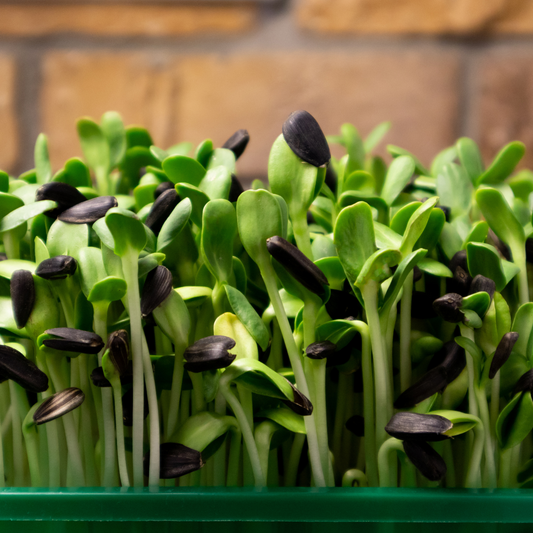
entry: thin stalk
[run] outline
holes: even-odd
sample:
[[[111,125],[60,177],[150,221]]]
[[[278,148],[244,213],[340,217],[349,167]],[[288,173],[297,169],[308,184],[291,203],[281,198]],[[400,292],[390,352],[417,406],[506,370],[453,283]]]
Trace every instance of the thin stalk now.
[[[224,486],[226,483],[226,461],[227,439],[224,440],[221,446],[213,456],[213,486]],[[226,415],[226,402],[224,397],[220,391],[218,391],[215,400],[215,412],[220,415]]]
[[[81,415],[81,433],[84,456],[87,486],[93,487],[98,485],[98,479],[94,451],[92,431],[91,415],[90,411],[91,407],[87,397],[90,390],[89,379],[87,373],[87,355],[81,355],[77,358],[80,359],[79,369],[80,375],[80,388],[86,395],[86,400],[80,405]]]
[[[498,488],[511,488],[512,466],[512,462],[513,448],[508,449],[500,451],[500,473],[498,483]]]
[[[298,468],[304,443],[305,443],[305,434],[295,434],[294,437],[290,452],[288,464],[286,469],[285,480],[285,487],[295,487],[297,480]]]
[[[113,393],[108,386],[101,389],[103,427],[104,433],[103,447],[104,466],[102,482],[104,487],[113,487],[115,478],[117,465],[116,448],[116,441],[113,404]],[[93,304],[94,310],[94,330],[102,339],[106,344],[107,340],[107,317],[109,302],[100,302],[97,304]],[[100,367],[102,363],[102,357],[106,347],[104,347],[97,356]]]
[[[165,430],[165,440],[168,440],[173,434],[177,427],[181,393],[184,372],[183,363],[183,355],[185,348],[184,344],[177,341],[179,340],[174,338],[175,356],[172,383],[172,387],[170,393],[169,408],[167,422]]]
[[[19,396],[16,388],[21,387],[11,380],[9,380],[9,386],[10,390],[11,402],[14,407],[12,424],[13,430],[13,456],[14,478],[14,486],[19,487],[24,486],[23,480],[24,474],[24,460],[22,426],[19,405]]]
[[[295,377],[297,387],[305,396],[309,398],[309,389],[303,367],[301,357],[295,342],[291,328],[289,323],[278,291],[275,274],[271,263],[268,261],[261,266],[261,274],[268,292],[286,347]],[[309,448],[311,466],[313,474],[315,486],[320,487],[326,487],[326,479],[322,467],[320,456],[316,424],[314,415],[304,417]]]
[[[491,381],[491,392],[490,415],[490,423],[491,435],[494,443],[497,435],[495,434],[496,422],[499,415],[500,409],[500,372],[497,372],[493,379]]]
[[[478,488],[480,484],[480,478],[481,462],[484,445],[484,437],[485,429],[481,420],[477,417],[477,422],[473,429],[474,435],[474,444],[468,465],[465,483],[465,488]]]
[[[273,422],[266,420],[257,426],[254,432],[254,440],[256,444],[261,467],[265,479],[268,479],[268,470],[270,449],[270,445],[272,437],[277,428]]]
[[[411,337],[411,311],[413,283],[413,272],[411,271],[407,276],[403,286],[403,294],[401,300],[400,325],[400,392],[406,390],[411,384],[411,355],[410,351]]]
[[[35,425],[32,423],[29,427],[23,426],[23,433],[26,446],[28,460],[31,480],[32,487],[42,487],[42,483],[39,462],[39,452],[38,433]],[[3,474],[1,480],[3,483]],[[3,469],[3,463],[2,465],[2,471]]]
[[[528,283],[527,270],[524,252],[523,248],[518,255],[513,249],[513,259],[515,264],[519,267],[519,271],[517,279],[518,280],[518,284],[519,306],[529,302],[529,294]]]
[[[245,413],[239,401],[230,388],[230,384],[220,383],[220,390],[233,411],[241,429],[251,463],[254,475],[256,487],[263,487],[267,484],[262,469],[258,451],[251,428],[248,423]]]
[[[291,213],[291,219],[294,237],[298,248],[303,253],[312,261],[313,260],[313,256],[310,239],[309,230],[307,222],[307,215],[306,211],[295,213]]]
[[[481,419],[485,430],[484,440],[485,460],[485,464],[487,471],[487,478],[484,484],[489,488],[496,488],[497,484],[497,479],[495,463],[493,443],[492,441],[490,429],[490,419],[487,399],[484,391],[478,385],[475,390]]]
[[[364,440],[366,463],[366,473],[370,486],[377,487],[379,482],[378,478],[377,451],[375,427],[375,409],[374,380],[371,353],[371,346],[368,325],[361,321],[353,321],[352,324],[361,336],[362,344],[362,366],[363,380],[365,385],[363,388],[363,407],[365,436]]]
[[[129,487],[130,483],[126,460],[124,434],[122,398],[122,392],[120,382],[120,380],[112,380],[112,386],[114,399],[115,409],[116,436],[118,464],[120,480],[123,487]]]
[[[188,372],[192,382],[193,386],[193,414],[206,410],[206,404],[204,395],[203,390],[203,378],[201,373]]]
[[[132,439],[133,479],[133,486],[142,487],[144,483],[143,472],[143,429],[144,391],[142,341],[142,327],[140,307],[140,299],[138,281],[138,253],[130,249],[122,258],[123,273],[128,287],[126,296],[127,300],[128,311],[130,318],[132,362],[133,366],[133,416]]]
[[[226,486],[230,487],[238,485],[239,468],[242,436],[241,430],[236,428],[231,431],[230,451],[229,454]]]
[[[350,387],[352,383],[352,375],[347,373],[339,372],[339,381],[337,389],[337,398],[335,410],[335,415],[333,435],[333,451],[335,463],[337,467],[337,471],[341,472],[341,460],[342,438],[346,417],[346,399]]]
[[[378,464],[380,487],[397,487],[397,483],[395,479],[392,479],[392,473],[390,467],[391,462],[390,456],[399,452],[403,452],[403,446],[401,441],[393,437],[391,437],[384,442],[381,446],[378,453]]]
[[[479,412],[476,399],[475,384],[475,368],[472,356],[467,351],[467,355],[466,359],[468,376],[468,397],[469,413],[474,416],[479,416]],[[464,325],[460,325],[460,329],[461,335],[469,339],[475,343],[474,333],[472,329]]]

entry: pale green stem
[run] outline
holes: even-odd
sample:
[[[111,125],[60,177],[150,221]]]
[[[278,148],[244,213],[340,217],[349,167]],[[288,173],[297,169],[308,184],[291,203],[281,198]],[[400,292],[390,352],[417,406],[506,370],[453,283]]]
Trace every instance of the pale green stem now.
[[[271,440],[273,435],[277,429],[277,425],[271,421],[267,420],[258,425],[254,432],[254,440],[256,444],[259,458],[264,478],[267,479],[268,475],[268,470],[270,447]]]
[[[378,453],[378,463],[380,487],[397,487],[397,481],[392,479],[392,473],[390,468],[391,460],[391,454],[395,457],[398,452],[404,452],[402,442],[395,438],[391,437],[384,442],[381,446]]]
[[[111,381],[113,391],[115,408],[116,433],[117,449],[118,465],[121,484],[124,487],[130,487],[130,482],[127,467],[125,449],[123,417],[122,398],[122,393],[120,379]]]
[[[352,384],[353,375],[341,372],[339,372],[339,380],[337,390],[337,398],[335,410],[335,417],[333,435],[333,453],[337,471],[340,471],[341,461],[342,437],[346,420],[346,397],[347,399],[349,389]]]
[[[313,257],[312,249],[310,239],[309,230],[307,222],[307,212],[300,212],[298,213],[291,213],[291,219],[294,236],[298,248],[303,253],[312,261]]]
[[[186,347],[177,339],[173,340],[175,347],[175,356],[171,391],[170,392],[170,397],[168,414],[165,435],[167,441],[173,434],[177,427],[180,403],[182,385],[184,372],[183,363],[183,354]]]
[[[245,412],[237,398],[230,389],[230,384],[220,383],[220,389],[226,400],[232,409],[239,424],[250,459],[254,475],[256,487],[263,487],[267,484],[263,473],[257,448],[252,431],[248,423]]]
[[[366,474],[360,470],[356,469],[351,469],[346,471],[342,479],[342,487],[353,487],[355,482],[360,487],[368,487],[368,482]]]
[[[475,371],[474,362],[472,357],[467,350],[467,355],[466,359],[468,376],[468,397],[469,413],[474,416],[479,416],[478,406],[477,405],[475,391]],[[475,343],[474,333],[472,329],[464,325],[460,325],[460,329],[461,335],[469,339]]]
[[[508,449],[500,451],[500,467],[498,484],[498,488],[510,488],[511,486],[512,455],[513,448]]]
[[[485,448],[485,464],[488,476],[484,483],[487,488],[496,488],[497,484],[497,479],[495,463],[493,443],[492,441],[490,429],[490,419],[486,396],[484,391],[478,386],[475,388],[480,415],[485,431],[484,439],[485,443],[484,450]]]
[[[188,372],[192,382],[193,386],[193,413],[198,413],[202,411],[206,410],[206,405],[203,390],[203,378],[201,373]]]
[[[87,400],[90,389],[89,380],[87,373],[88,355],[81,355],[77,358],[80,359],[79,369],[80,373],[80,388],[86,393],[86,399],[80,407],[81,415],[81,428],[82,442],[84,454],[85,467],[87,486],[93,487],[98,485],[98,479],[95,458],[92,432],[91,415],[90,411],[91,407]]]
[[[102,409],[104,436],[103,456],[104,458],[104,466],[102,483],[104,487],[113,487],[115,478],[117,465],[116,448],[116,441],[113,404],[113,395],[112,391],[109,387],[101,388]],[[107,344],[107,318],[109,302],[100,302],[97,304],[93,304],[94,310],[94,330],[102,339]],[[102,357],[106,347],[104,347],[97,356],[100,367],[102,363]]]
[[[295,487],[297,483],[298,468],[304,443],[306,438],[305,434],[295,434],[294,437],[290,452],[289,459],[285,475],[285,487]]]
[[[528,283],[527,270],[524,252],[523,248],[518,255],[514,249],[513,252],[513,260],[516,265],[520,269],[517,277],[518,281],[519,304],[522,305],[529,302],[529,294]]]
[[[411,311],[413,283],[413,272],[411,271],[407,276],[403,286],[403,294],[401,300],[400,327],[400,392],[406,390],[411,384],[411,355],[410,351],[411,337]]]
[[[484,436],[485,430],[482,421],[477,417],[477,422],[473,429],[474,433],[474,443],[467,471],[465,482],[465,488],[478,488],[480,479],[481,463],[484,445]]]
[[[19,487],[23,486],[24,468],[23,441],[22,428],[19,405],[19,397],[17,389],[18,385],[10,379],[9,381],[9,386],[10,390],[11,402],[14,406],[12,426],[13,432],[13,456],[14,478],[14,486]]]
[[[230,449],[228,461],[228,469],[226,486],[230,487],[238,485],[238,481],[240,457],[242,434],[240,429],[234,428],[231,433]]]
[[[226,443],[227,439],[225,439],[222,444],[222,445],[213,456],[213,482],[214,486],[224,486],[226,483]],[[226,402],[224,397],[220,391],[218,391],[215,400],[215,412],[220,415],[226,415]]]
[[[42,485],[39,463],[39,449],[37,428],[33,423],[27,427],[24,424],[22,429],[26,445],[27,454],[29,465],[32,487],[41,487]],[[3,474],[1,479],[3,483]]]
[[[127,284],[127,302],[130,319],[132,363],[133,367],[133,416],[132,439],[133,479],[133,486],[140,487],[144,486],[143,469],[143,462],[144,390],[143,368],[142,327],[140,307],[140,299],[138,281],[138,253],[131,249],[122,257],[122,264],[125,280]]]
[[[260,268],[262,277],[268,292],[286,347],[295,377],[297,387],[306,397],[310,397],[309,390],[303,368],[301,357],[295,342],[277,287],[275,273],[270,262],[266,261]],[[320,458],[316,424],[314,414],[304,417],[308,442],[310,459],[315,486],[320,487],[326,487],[326,481]]]
[[[500,412],[500,373],[499,370],[491,381],[491,392],[490,415],[490,421],[491,435],[494,443],[496,441],[496,435],[495,430],[496,426],[496,422]]]

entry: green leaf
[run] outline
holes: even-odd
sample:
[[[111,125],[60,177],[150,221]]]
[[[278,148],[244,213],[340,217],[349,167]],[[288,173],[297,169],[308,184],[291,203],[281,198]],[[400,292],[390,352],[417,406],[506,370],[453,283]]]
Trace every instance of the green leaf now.
[[[103,114],[100,125],[109,146],[110,166],[112,168],[116,167],[121,162],[125,155],[126,151],[126,131],[121,117],[119,113],[112,111],[110,111]]]
[[[213,275],[221,282],[229,282],[233,269],[233,244],[237,231],[237,221],[234,207],[230,201],[221,199],[211,201],[206,204],[203,211],[203,219],[201,239],[204,262]]]
[[[35,167],[37,178],[37,183],[42,184],[49,182],[52,177],[52,170],[49,156],[47,136],[41,132],[37,138],[35,146],[34,156],[35,162]]]
[[[57,207],[57,203],[50,200],[44,200],[42,201],[20,207],[11,212],[3,218],[0,223],[0,232],[4,232],[12,230],[24,224],[29,220],[36,216],[56,207]]]
[[[453,427],[445,433],[447,436],[452,437],[460,435],[465,433],[476,426],[479,422],[479,418],[467,413],[459,412],[461,411],[443,410],[436,410],[429,413],[432,415],[437,415],[446,418],[452,422]]]
[[[150,133],[144,128],[140,126],[128,126],[126,129],[126,138],[127,148],[131,148],[137,146],[149,148],[153,143]]]
[[[451,146],[441,151],[434,159],[431,166],[431,176],[437,177],[442,170],[445,165],[454,161],[458,155],[456,146]]]
[[[490,295],[486,292],[482,291],[470,295],[463,298],[462,303],[462,310],[474,310],[481,318],[485,315],[489,308],[491,301]]]
[[[452,278],[453,274],[450,269],[440,262],[428,257],[423,257],[417,264],[420,270],[426,273],[434,276],[448,278]]]
[[[391,127],[392,123],[387,121],[381,123],[377,126],[369,133],[364,142],[364,151],[367,153],[371,152],[382,140]]]
[[[206,174],[206,170],[199,162],[192,158],[181,155],[167,157],[162,163],[162,166],[169,179],[174,183],[186,183],[198,187],[201,181]]]
[[[246,251],[253,261],[257,263],[260,267],[270,260],[270,255],[266,246],[266,240],[273,236],[282,234],[282,222],[280,204],[274,195],[265,190],[257,190],[253,191],[249,190],[240,195],[237,202],[237,220],[239,233],[241,241]]]
[[[117,207],[109,210],[105,217],[106,224],[113,236],[114,242],[114,250],[115,254],[121,257],[126,254],[129,250],[134,250],[138,252],[142,251],[146,243],[147,238],[143,223],[139,219],[133,212]]]
[[[212,200],[221,199],[228,200],[231,186],[231,172],[224,166],[219,166],[208,170],[198,187]]]
[[[203,167],[207,167],[208,161],[211,154],[214,148],[213,143],[211,139],[206,139],[199,144],[196,150],[195,154],[195,158]]]
[[[0,170],[0,192],[7,193],[9,189],[9,175],[5,172]]]
[[[422,235],[428,222],[434,206],[438,203],[438,197],[433,197],[424,202],[411,216],[405,230],[399,250],[402,254],[405,257],[412,252],[417,242]]]
[[[450,223],[444,222],[440,235],[439,239],[439,243],[447,259],[450,261],[457,251],[461,250],[462,242],[463,242],[461,238],[455,229]]]
[[[472,184],[477,183],[478,178],[482,175],[484,168],[482,157],[477,144],[471,139],[467,137],[461,137],[456,143],[457,151],[459,159],[465,170]]]
[[[337,218],[334,231],[334,241],[339,258],[349,280],[353,284],[355,282],[368,258],[375,252],[375,241],[371,208],[365,202],[360,202],[352,206],[343,209]]]
[[[489,227],[486,221],[478,221],[473,224],[470,231],[465,239],[463,243],[462,249],[466,249],[468,243],[473,242],[482,243],[486,240],[488,233]]]
[[[46,243],[48,249],[51,257],[58,255],[69,255],[78,260],[80,249],[88,246],[89,238],[89,227],[85,224],[71,224],[65,223],[57,219],[50,228]]]
[[[375,182],[374,178],[371,174],[367,172],[362,170],[352,172],[345,180],[343,190],[346,191],[351,191],[349,190],[361,191],[369,193],[374,193],[375,189]]]
[[[437,192],[441,204],[451,208],[451,215],[452,219],[463,214],[468,213],[470,207],[472,192],[473,188],[464,169],[460,166],[453,163],[449,163],[444,165],[437,177]]]
[[[533,429],[533,402],[529,390],[521,393],[516,394],[499,415],[496,424],[496,433],[500,446],[503,450],[507,450],[521,443]]]
[[[483,359],[483,355],[480,349],[474,342],[467,338],[462,336],[459,336],[454,339],[456,343],[468,352],[472,357],[476,365],[481,365]]]
[[[313,262],[319,267],[326,277],[330,285],[333,289],[337,288],[342,291],[342,286],[346,277],[341,261],[337,256],[332,257],[324,257]]]
[[[178,292],[173,290],[170,294],[153,312],[153,316],[158,326],[168,338],[172,339],[174,344],[180,344],[185,348],[188,344],[188,339],[191,328],[191,320],[189,311],[187,305]]]
[[[369,257],[363,266],[355,283],[357,287],[362,288],[371,281],[380,283],[391,276],[391,267],[395,266],[400,262],[402,255],[399,250],[387,249],[383,249],[376,252]]]
[[[362,201],[366,203],[377,211],[377,220],[382,223],[387,224],[389,216],[389,207],[383,198],[375,196],[359,191],[346,191],[340,195],[338,202],[338,206],[342,208],[350,206]]]
[[[215,148],[210,154],[208,162],[206,167],[208,171],[216,168],[221,166],[228,170],[229,173],[235,173],[235,169],[236,161],[234,153],[231,150],[223,148]]]
[[[384,184],[381,193],[382,197],[388,205],[391,205],[409,182],[415,170],[415,162],[412,157],[402,155],[393,160],[386,175]]]
[[[349,157],[348,158],[346,169],[346,173],[349,174],[353,172],[364,168],[365,152],[364,144],[358,131],[352,124],[346,123],[341,126],[341,133],[342,143],[346,150]]]
[[[263,351],[266,351],[269,345],[270,337],[268,330],[266,326],[248,300],[239,290],[226,284],[224,287],[231,307],[233,311],[255,341],[260,346]]]
[[[205,193],[195,186],[185,183],[180,183],[176,185],[176,189],[181,199],[188,198],[192,204],[192,208],[190,218],[200,229],[202,226],[202,219],[203,209],[210,199]]]
[[[489,185],[495,185],[504,181],[514,170],[516,166],[522,158],[525,152],[525,145],[518,141],[513,141],[505,146],[496,156],[490,166],[478,179],[476,183],[478,186],[482,184]]]
[[[198,286],[185,286],[181,287],[178,287],[174,289],[181,297],[184,301],[189,307],[197,307],[201,305],[209,298],[211,298],[212,293],[212,289],[208,287]]]
[[[236,360],[245,358],[258,359],[258,354],[257,345],[255,340],[246,327],[239,319],[236,315],[228,312],[220,315],[215,321],[213,327],[213,331],[215,335],[220,335],[228,337],[236,341],[236,346],[231,349],[231,353],[236,353]]]
[[[262,410],[254,416],[257,418],[266,418],[275,422],[284,428],[294,433],[306,434],[304,418],[286,407],[279,407],[275,409],[268,409]]]
[[[504,270],[500,256],[496,249],[492,245],[481,243],[469,243],[466,248],[467,252],[468,269],[472,277],[479,274],[491,279],[495,282],[497,291],[502,291],[512,278],[519,273],[519,269],[516,265],[506,262],[508,266]]]
[[[188,222],[192,212],[192,201],[188,198],[184,198],[177,205],[164,223],[157,237],[157,251],[162,251],[173,243]]]
[[[416,174],[427,176],[431,176],[431,172],[425,167],[422,164],[412,153],[404,149],[397,146],[391,145],[387,145],[387,150],[394,158],[398,158],[402,156],[408,156],[412,158],[415,164],[415,170]]]
[[[374,220],[374,228],[375,234],[376,244],[379,249],[386,248],[392,248],[397,249],[401,246],[402,238],[397,232],[385,225]]]
[[[336,345],[337,351],[347,346],[356,335],[357,331],[349,320],[331,320],[319,326],[316,331],[317,342],[328,340]]]
[[[511,331],[517,332],[519,336],[512,350],[527,358],[529,361],[533,361],[533,303],[522,304],[516,313],[511,327]]]
[[[110,149],[106,138],[100,126],[95,122],[88,118],[82,118],[77,121],[77,129],[81,145],[85,159],[90,168],[97,174],[106,174],[110,167]]]
[[[7,279],[11,279],[13,272],[17,270],[27,270],[34,273],[38,265],[35,263],[30,261],[18,259],[7,259],[9,260],[0,261],[0,277]]]

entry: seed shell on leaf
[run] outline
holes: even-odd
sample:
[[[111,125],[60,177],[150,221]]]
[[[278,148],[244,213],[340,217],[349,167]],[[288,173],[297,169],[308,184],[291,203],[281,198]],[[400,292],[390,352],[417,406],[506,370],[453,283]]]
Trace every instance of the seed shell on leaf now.
[[[309,344],[306,349],[306,355],[311,359],[320,360],[326,358],[335,353],[336,349],[336,344],[328,340],[323,340],[325,341],[321,341]]]
[[[40,263],[35,272],[36,275],[44,279],[51,280],[63,279],[74,274],[77,269],[77,262],[73,257],[66,255],[60,255],[44,260]]]
[[[526,372],[520,377],[515,386],[513,390],[513,394],[516,394],[520,392],[527,391],[531,392],[533,396],[533,369]]]
[[[169,188],[157,197],[151,208],[145,223],[154,233],[156,235],[158,235],[164,223],[174,209],[179,204],[180,199],[175,188]]]
[[[229,194],[229,198],[228,198],[230,202],[236,202],[241,194],[245,191],[241,183],[235,174],[231,173],[231,184]]]
[[[428,366],[429,370],[439,366],[444,368],[446,371],[446,378],[448,384],[454,381],[461,373],[466,366],[466,356],[464,348],[460,347],[454,340],[446,342],[443,346],[432,358]]]
[[[469,294],[474,294],[478,292],[487,292],[492,300],[496,290],[496,286],[495,282],[491,279],[484,276],[477,274],[473,279],[471,283],[470,288]]]
[[[298,248],[279,236],[274,236],[267,239],[267,248],[269,252],[289,273],[294,278],[310,291],[321,296],[324,292],[324,285],[329,285],[327,278],[319,268],[301,252]]]
[[[161,183],[157,186],[157,187],[154,192],[154,200],[155,200],[162,194],[166,191],[171,189],[175,189],[175,185],[171,182],[170,181],[166,181]]]
[[[320,167],[328,163],[331,158],[330,150],[325,136],[315,118],[306,111],[300,110],[292,113],[283,125],[282,130],[284,138],[288,145],[294,153],[304,161],[316,167]]]
[[[86,197],[70,184],[52,181],[44,184],[36,190],[36,201],[48,200],[57,201],[58,207],[49,211],[45,212],[45,214],[53,218],[55,218],[64,211],[78,204],[87,201]]]
[[[160,305],[167,299],[173,289],[173,284],[172,273],[165,267],[160,265],[148,273],[143,289],[141,300],[141,313],[143,317],[147,317],[149,315]]]
[[[10,283],[10,291],[13,313],[14,318],[18,329],[22,329],[26,324],[32,312],[35,302],[35,287],[32,272],[25,270],[16,270],[12,275]]]
[[[3,381],[10,379],[25,389],[31,392],[38,393],[45,392],[48,388],[48,376],[38,368],[35,363],[26,357],[19,351],[9,346],[4,345],[0,345],[0,374]]]
[[[489,378],[493,379],[496,374],[509,358],[515,343],[518,339],[519,335],[517,332],[509,332],[504,334],[497,347],[491,362],[489,373]]]
[[[46,330],[45,333],[57,337],[53,339],[47,339],[43,340],[43,344],[47,347],[61,351],[67,351],[88,354],[98,354],[104,346],[104,343],[99,335],[87,331],[71,328],[62,327]]]
[[[225,142],[222,147],[230,150],[234,153],[236,160],[240,157],[246,148],[250,138],[248,131],[245,129],[239,129],[232,135]]]
[[[438,441],[445,440],[449,438],[445,433],[450,430],[453,426],[452,422],[446,418],[439,415],[423,414],[411,412],[399,412],[393,416],[385,428],[386,432],[392,436],[400,440],[431,441]]]
[[[204,466],[204,461],[200,452],[182,444],[171,442],[160,444],[160,479],[174,479],[198,470]],[[144,473],[147,477],[149,473],[150,457],[150,451],[144,456],[143,463]]]
[[[434,394],[446,388],[448,382],[446,369],[442,366],[438,366],[427,372],[415,383],[399,395],[393,405],[398,409],[404,409],[413,407],[422,401],[428,398]]]
[[[461,322],[464,318],[464,314],[461,309],[462,303],[462,296],[456,293],[449,293],[437,299],[433,303],[433,308],[437,314],[447,322],[456,323]]]
[[[101,196],[80,203],[68,209],[59,215],[58,219],[63,222],[74,224],[88,224],[93,223],[105,216],[110,209],[118,206],[117,199],[113,196]]]
[[[232,354],[228,351],[235,347],[236,343],[233,339],[220,335],[214,335],[203,338],[197,341],[185,350],[184,355],[185,362],[183,367],[187,370],[195,373],[227,367],[235,360],[237,354]]]
[[[33,416],[33,419],[36,425],[40,425],[56,419],[72,411],[81,405],[85,398],[84,393],[78,388],[74,387],[70,387],[55,394],[45,399],[42,404],[38,407]]]
[[[443,458],[426,442],[422,442],[404,441],[403,446],[404,450],[408,458],[424,477],[431,481],[440,481],[446,475],[447,467]]]
[[[95,386],[103,388],[112,386],[109,380],[105,377],[102,366],[97,366],[91,373],[90,378],[92,382]],[[131,359],[128,363],[125,373],[120,376],[120,380],[122,385],[127,385],[132,383],[133,379],[133,372]]]
[[[453,274],[457,268],[457,267],[461,267],[463,270],[468,272],[467,255],[466,250],[460,250],[453,256],[449,263],[449,267]]]
[[[308,416],[312,414],[313,410],[313,406],[310,400],[304,395],[288,380],[287,380],[293,390],[294,397],[294,401],[286,400],[282,400],[284,404],[288,407],[294,412],[302,416]]]
[[[129,364],[129,352],[128,335],[127,331],[122,329],[112,332],[109,336],[107,344],[107,347],[109,351],[109,356],[115,368],[120,376],[124,375],[128,372]]]

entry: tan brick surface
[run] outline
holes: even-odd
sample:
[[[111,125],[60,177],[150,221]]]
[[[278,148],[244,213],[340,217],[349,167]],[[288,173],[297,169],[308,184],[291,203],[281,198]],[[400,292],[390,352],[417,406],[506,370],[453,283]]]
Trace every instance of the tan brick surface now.
[[[523,164],[531,168],[533,164],[533,60],[530,54],[525,53],[519,54],[511,50],[506,52],[489,54],[481,60],[476,73],[476,86],[474,114],[477,134],[483,154],[488,162],[504,144],[513,140],[522,140],[526,145],[527,149]]]
[[[533,33],[533,2],[529,0],[299,0],[297,12],[300,25],[307,29],[329,33],[386,34],[461,34],[484,33]]]
[[[385,140],[416,152],[426,163],[441,149],[453,142],[456,132],[458,73],[458,60],[453,54],[434,52],[397,52],[390,50],[379,52],[365,52],[349,54],[343,52],[278,54],[192,57],[182,60],[181,91],[176,114],[179,126],[179,137],[197,142],[209,136],[219,145],[236,129],[247,128],[251,136],[250,144],[239,162],[241,175],[262,175],[266,170],[270,146],[281,131],[282,124],[289,114],[296,109],[306,109],[314,115],[328,135],[336,133],[343,122],[352,122],[365,135],[381,121],[392,120],[393,128]]]
[[[121,113],[126,124],[138,124],[149,128],[156,143],[162,146],[170,145],[177,135],[175,110],[177,95],[178,79],[175,60],[167,57],[140,53],[116,53],[103,51],[98,53],[82,52],[53,52],[45,58],[43,66],[43,84],[41,96],[42,116],[42,129],[49,135],[52,161],[55,169],[68,158],[82,153],[76,136],[75,121],[81,116],[90,116],[98,120],[106,110],[115,110]]]
[[[0,5],[0,35],[9,35],[30,36],[63,33],[74,33],[123,36],[136,35],[159,36],[189,35],[208,32],[227,33],[241,32],[254,27],[256,8],[252,5],[226,5],[220,6],[196,5],[151,5],[106,4],[102,5],[70,5],[49,3],[45,5],[18,4]]]
[[[18,131],[15,106],[15,80],[16,74],[14,61],[6,55],[0,55],[0,126],[1,130],[0,137],[0,170],[10,171],[14,165],[18,154]]]

